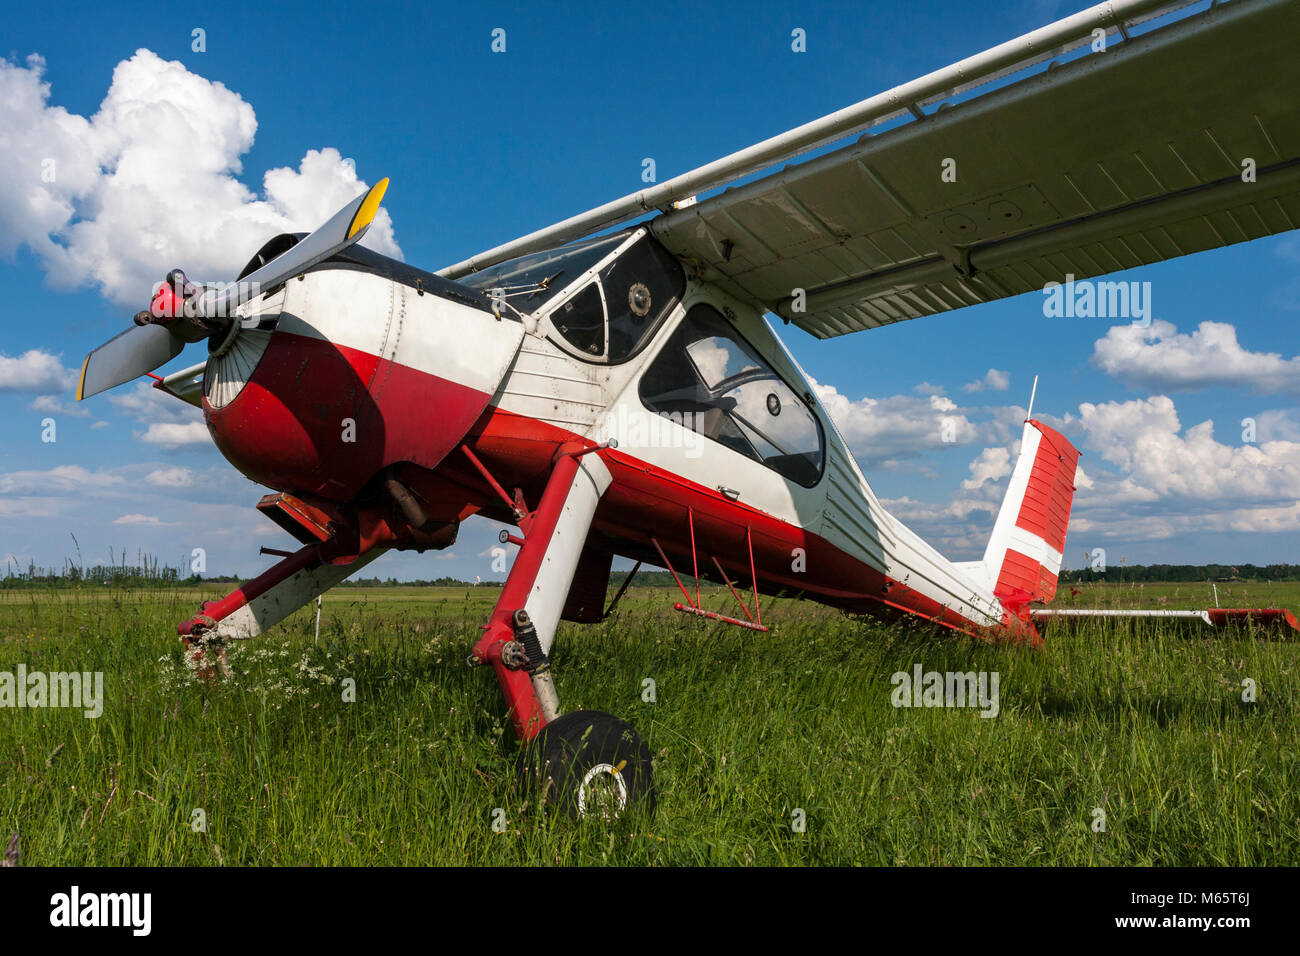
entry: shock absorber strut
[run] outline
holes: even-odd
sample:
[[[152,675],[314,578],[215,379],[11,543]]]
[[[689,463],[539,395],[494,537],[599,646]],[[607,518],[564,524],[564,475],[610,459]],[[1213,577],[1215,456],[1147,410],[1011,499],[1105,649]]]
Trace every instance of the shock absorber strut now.
[[[515,638],[523,647],[524,657],[523,668],[529,675],[546,721],[549,722],[559,716],[559,704],[558,697],[550,671],[549,657],[542,646],[537,632],[526,610],[521,608],[514,612],[513,623]]]

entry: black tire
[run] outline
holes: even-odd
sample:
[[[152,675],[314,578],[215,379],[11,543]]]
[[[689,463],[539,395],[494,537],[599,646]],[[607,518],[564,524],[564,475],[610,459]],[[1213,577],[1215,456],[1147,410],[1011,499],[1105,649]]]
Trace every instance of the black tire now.
[[[524,746],[520,754],[518,768],[521,783],[528,792],[537,794],[542,803],[556,806],[576,818],[590,817],[611,821],[630,809],[653,812],[655,801],[651,754],[648,746],[629,724],[611,715],[597,711],[576,711],[561,716],[545,726],[535,739]]]

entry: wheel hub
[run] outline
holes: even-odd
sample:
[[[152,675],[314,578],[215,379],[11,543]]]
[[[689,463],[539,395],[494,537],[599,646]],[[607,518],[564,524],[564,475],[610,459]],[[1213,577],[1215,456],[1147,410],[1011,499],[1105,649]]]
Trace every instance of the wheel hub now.
[[[594,766],[586,772],[578,789],[577,800],[579,816],[586,816],[589,807],[594,814],[606,820],[614,819],[626,808],[628,797],[628,788],[621,772],[627,761],[622,761],[618,767],[608,763],[601,763]]]

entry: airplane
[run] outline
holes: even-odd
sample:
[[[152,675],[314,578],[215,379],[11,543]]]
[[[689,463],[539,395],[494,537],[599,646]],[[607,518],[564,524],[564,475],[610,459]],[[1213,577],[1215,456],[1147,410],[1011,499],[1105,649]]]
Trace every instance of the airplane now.
[[[437,271],[423,270],[359,246],[389,185],[382,179],[314,232],[272,237],[231,283],[197,284],[173,269],[129,330],[86,356],[78,388],[79,401],[159,369],[191,343],[207,342],[205,362],[155,380],[155,387],[201,408],[215,445],[238,471],[271,490],[256,507],[301,544],[278,563],[177,627],[198,655],[259,635],[389,550],[438,550],[453,544],[460,522],[479,514],[510,525],[500,539],[519,548],[470,661],[494,670],[521,746],[521,779],[576,816],[611,816],[656,802],[649,746],[625,721],[597,711],[562,712],[549,657],[559,621],[602,621],[615,557],[671,570],[684,614],[764,632],[762,599],[783,592],[844,609],[985,638],[1038,643],[1049,620],[1091,612],[1047,608],[1057,589],[1080,454],[1065,435],[1028,412],[1015,467],[982,560],[951,562],[883,508],[808,379],[766,316],[824,339],[952,310],[1287,231],[1300,224],[1300,64],[1294,52],[1300,6],[1287,0],[1205,3],[1111,0],[713,162]],[[1117,613],[1196,617],[1209,624],[1252,619],[1295,629],[1289,610],[1221,609]],[[701,607],[699,581],[727,586],[740,609],[730,616]],[[775,164],[857,137],[774,172]]]

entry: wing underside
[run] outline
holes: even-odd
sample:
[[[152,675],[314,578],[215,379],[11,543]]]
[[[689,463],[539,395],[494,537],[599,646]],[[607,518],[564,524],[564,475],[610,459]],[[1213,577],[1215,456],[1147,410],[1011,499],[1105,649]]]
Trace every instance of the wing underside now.
[[[1300,32],[1300,5],[1291,0],[1233,0],[1125,40],[884,132],[660,217],[651,226],[667,247],[731,294],[753,302],[824,338],[1042,289],[1049,282],[1092,277],[1291,230],[1300,224],[1300,62],[1293,45]]]

